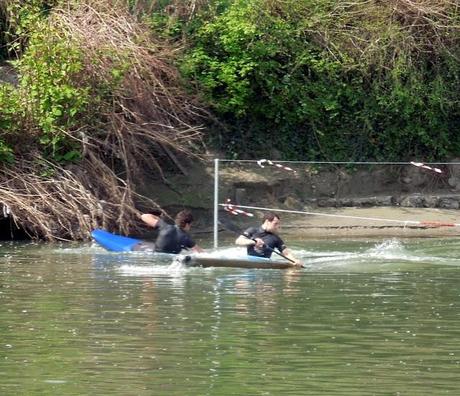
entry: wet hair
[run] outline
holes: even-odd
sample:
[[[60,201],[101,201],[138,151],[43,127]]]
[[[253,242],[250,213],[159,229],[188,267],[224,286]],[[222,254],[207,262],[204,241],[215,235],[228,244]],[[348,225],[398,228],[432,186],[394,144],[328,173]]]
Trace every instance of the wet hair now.
[[[175,224],[182,229],[188,224],[191,224],[193,221],[193,217],[190,211],[186,210],[181,210],[183,211],[178,212],[175,219]]]
[[[275,218],[278,218],[280,221],[280,217],[279,215],[272,212],[269,212],[264,215],[263,220],[264,222],[268,220],[268,221],[272,222]]]

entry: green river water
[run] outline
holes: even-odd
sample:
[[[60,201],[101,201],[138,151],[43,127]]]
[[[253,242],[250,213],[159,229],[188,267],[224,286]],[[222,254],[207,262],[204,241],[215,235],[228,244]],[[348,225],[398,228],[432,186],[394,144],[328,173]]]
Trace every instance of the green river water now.
[[[115,254],[89,244],[66,244],[60,245],[2,242],[0,248],[0,395],[374,395],[460,395],[460,239],[391,239],[387,240],[307,241],[290,241],[296,255],[304,259],[307,268],[296,271],[232,269],[188,269],[145,253]]]

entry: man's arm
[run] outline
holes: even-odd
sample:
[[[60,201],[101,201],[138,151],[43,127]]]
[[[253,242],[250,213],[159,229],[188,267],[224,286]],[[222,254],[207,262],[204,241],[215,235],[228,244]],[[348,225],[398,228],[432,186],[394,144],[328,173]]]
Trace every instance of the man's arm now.
[[[254,244],[256,249],[260,249],[264,246],[264,242],[262,239],[258,238],[253,239],[245,235],[241,235],[236,239],[235,244],[237,245],[246,247]]]
[[[194,245],[191,249],[193,252],[200,253],[204,252],[204,248],[203,250],[200,246],[197,245]]]
[[[145,214],[142,214],[140,217],[143,222],[149,226],[153,228],[155,228],[160,220],[161,219],[157,216],[149,213]]]
[[[199,253],[206,252],[200,246],[196,244],[194,240],[192,239],[188,233],[186,233],[182,235],[181,246],[183,249],[189,249],[193,252],[195,253]]]
[[[256,242],[244,235],[240,235],[235,241],[235,244],[239,246],[245,246],[254,245],[255,243]]]
[[[289,249],[285,248],[281,253],[288,258],[294,261],[296,266],[303,266],[303,263],[298,259],[294,256],[292,254]]]

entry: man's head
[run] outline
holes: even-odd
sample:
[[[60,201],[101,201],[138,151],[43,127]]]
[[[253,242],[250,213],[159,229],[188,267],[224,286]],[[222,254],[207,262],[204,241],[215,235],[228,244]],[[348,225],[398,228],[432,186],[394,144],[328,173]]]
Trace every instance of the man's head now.
[[[183,211],[178,212],[175,219],[175,223],[179,228],[188,230],[189,229],[190,229],[191,224],[193,221],[193,217],[190,211],[186,210],[181,210]]]
[[[272,212],[269,212],[264,215],[262,227],[267,231],[274,233],[278,231],[280,224],[280,216]]]

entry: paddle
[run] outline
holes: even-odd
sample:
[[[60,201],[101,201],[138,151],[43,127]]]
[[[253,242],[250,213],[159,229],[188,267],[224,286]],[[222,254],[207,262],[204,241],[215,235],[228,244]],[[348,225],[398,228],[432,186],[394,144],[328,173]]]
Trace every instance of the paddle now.
[[[222,219],[218,221],[223,227],[230,231],[235,233],[236,234],[245,236],[246,238],[256,242],[256,239],[246,236],[240,228],[236,225],[230,221],[226,219]],[[272,252],[297,265],[297,263],[293,260],[272,248],[270,247],[271,246],[263,245]]]

